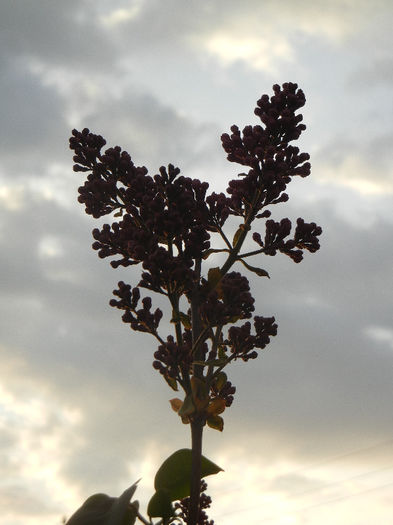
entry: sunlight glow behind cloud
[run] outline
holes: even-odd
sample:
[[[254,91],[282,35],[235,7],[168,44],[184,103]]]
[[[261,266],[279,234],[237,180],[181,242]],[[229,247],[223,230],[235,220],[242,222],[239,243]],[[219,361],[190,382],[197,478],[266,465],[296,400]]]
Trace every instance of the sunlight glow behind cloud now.
[[[317,175],[319,180],[325,184],[329,184],[333,183],[350,188],[362,195],[384,195],[393,193],[393,172],[384,171],[382,175],[376,171],[376,167],[371,164],[366,163],[364,158],[357,157],[352,153],[348,153],[341,162],[337,162],[329,166],[328,165],[322,166]]]
[[[293,50],[287,41],[281,37],[274,37],[264,38],[253,36],[246,36],[243,34],[235,35],[228,33],[216,33],[207,39],[204,45],[206,49],[211,55],[215,56],[226,66],[232,65],[238,61],[244,61],[250,68],[276,74],[278,66],[277,61],[293,61]]]
[[[74,407],[60,406],[55,400],[51,400],[45,391],[30,378],[23,375],[24,366],[21,360],[14,357],[13,364],[3,364],[0,368],[4,382],[0,387],[0,436],[10,436],[6,455],[2,456],[3,475],[0,484],[0,492],[4,492],[0,499],[3,508],[2,517],[6,523],[24,524],[27,518],[31,524],[42,520],[41,511],[47,511],[58,524],[60,519],[59,506],[75,507],[79,503],[76,489],[63,479],[60,471],[80,439],[76,430],[83,419],[80,410]],[[26,508],[22,503],[26,500]]]
[[[137,17],[141,9],[143,0],[134,0],[131,6],[127,8],[118,8],[111,11],[110,13],[100,16],[100,23],[107,28],[111,29],[115,29],[117,25],[123,24],[132,20]]]

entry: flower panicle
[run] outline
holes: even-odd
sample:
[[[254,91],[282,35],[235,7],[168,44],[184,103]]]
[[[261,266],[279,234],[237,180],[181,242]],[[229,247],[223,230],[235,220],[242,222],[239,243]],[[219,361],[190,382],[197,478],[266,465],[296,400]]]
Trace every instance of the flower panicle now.
[[[248,264],[246,257],[261,255],[274,256],[279,252],[289,256],[296,264],[302,260],[305,251],[317,252],[322,229],[313,222],[308,223],[299,218],[294,229],[288,217],[278,222],[270,218],[270,206],[288,201],[287,186],[294,176],[307,177],[310,173],[309,155],[292,144],[306,128],[298,111],[305,103],[304,92],[294,83],[273,86],[273,96],[261,95],[254,112],[261,124],[245,126],[242,131],[235,125],[220,137],[229,161],[237,163],[247,170],[229,182],[226,193],[209,192],[209,183],[183,176],[176,165],[161,166],[153,177],[144,166],[136,166],[129,154],[118,146],[105,149],[105,139],[86,128],[81,131],[73,130],[69,146],[74,152],[74,171],[83,173],[86,178],[79,190],[78,201],[85,206],[85,212],[97,219],[106,216],[113,216],[113,221],[93,230],[93,248],[100,258],[110,258],[114,268],[140,265],[140,281],[133,287],[120,281],[109,304],[123,311],[122,319],[133,330],[149,333],[158,339],[159,345],[154,354],[153,366],[175,390],[179,382],[190,395],[192,374],[206,383],[208,391],[203,393],[204,401],[198,398],[203,410],[214,419],[212,425],[221,426],[219,412],[232,404],[235,388],[221,369],[234,360],[248,361],[255,359],[277,333],[275,317],[253,316],[255,305],[248,279],[231,267],[241,261],[246,268],[260,276],[269,276],[266,271]],[[174,333],[162,338],[159,333],[163,313],[160,308],[153,308],[151,296],[141,299],[140,288],[166,296],[170,302]],[[258,249],[242,255],[241,247],[253,221],[264,219],[264,233],[253,232],[252,237]],[[217,252],[225,253],[226,261],[222,266],[205,271],[206,259]],[[225,233],[224,228],[230,216],[236,216],[241,223],[233,239]],[[212,235],[220,237],[224,247],[219,249],[212,242]],[[186,313],[180,311],[180,305],[186,301],[189,307]]]

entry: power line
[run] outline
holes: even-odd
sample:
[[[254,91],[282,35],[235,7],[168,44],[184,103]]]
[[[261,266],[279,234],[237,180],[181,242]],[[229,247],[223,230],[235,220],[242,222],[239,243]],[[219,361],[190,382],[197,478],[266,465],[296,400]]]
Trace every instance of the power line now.
[[[366,447],[359,448],[345,453],[334,456],[329,457],[322,460],[311,463],[308,466],[296,469],[280,474],[282,476],[290,476],[303,474],[308,471],[315,468],[322,466],[362,453],[371,451],[388,445],[393,444],[393,438],[388,440],[379,442],[373,445]],[[248,486],[245,483],[234,488],[219,490],[218,494],[225,494],[233,492],[237,492]]]
[[[325,489],[329,487],[335,486],[364,477],[367,477],[393,468],[393,464],[388,465],[382,468],[364,472],[337,481],[329,482],[323,484],[318,487],[310,489],[292,492],[285,499],[292,499],[297,496],[301,496],[302,495],[320,491]]]
[[[302,512],[318,507],[346,500],[363,494],[385,489],[385,488],[393,486],[393,481],[388,483],[368,488],[349,495],[344,496],[340,496],[321,502],[309,505],[293,511],[292,512],[298,513]],[[262,520],[262,524],[277,518],[273,517],[271,518],[267,518]]]
[[[385,489],[385,488],[393,486],[393,481],[385,484],[379,485],[362,490],[355,493],[343,496],[339,496],[331,499],[316,503],[305,506],[297,509],[294,509],[290,512],[298,513],[306,511],[310,509],[329,504],[349,499],[353,497],[367,493]],[[234,514],[238,514],[240,512],[244,512],[255,509],[260,507],[260,505],[255,505],[248,507],[246,507],[229,512],[219,515],[217,519],[221,519],[223,517]],[[273,517],[263,518],[261,523],[265,523],[277,519],[277,516],[271,516]],[[347,480],[343,480],[343,482],[351,480],[353,478],[348,478]],[[355,478],[360,476],[354,476]]]
[[[326,483],[319,487],[303,491],[292,492],[286,497],[284,501],[301,495],[320,491],[330,487],[336,486],[358,479],[374,475],[388,470],[392,468],[393,464],[391,464],[382,468],[364,472],[337,481]],[[317,466],[328,464],[339,459],[342,459],[352,455],[382,447],[393,442],[393,440],[388,440],[371,446],[358,449],[317,463]],[[385,488],[385,487],[393,485],[393,483],[389,483],[384,485],[378,486],[368,489],[359,492],[351,495],[342,496],[326,501],[313,504],[297,510],[295,508],[294,512],[298,512],[323,505],[333,502],[347,499],[356,495]],[[219,516],[219,518],[226,516],[230,514],[235,514],[257,508],[261,505],[255,505],[249,507],[235,510],[230,513],[226,513]],[[315,463],[306,469],[298,469],[283,475],[291,475],[300,473],[315,467]],[[228,491],[220,491],[219,494],[221,494],[236,491],[236,489]],[[270,521],[277,518],[273,517],[271,518],[265,518],[265,521]],[[246,488],[246,485],[241,486]]]

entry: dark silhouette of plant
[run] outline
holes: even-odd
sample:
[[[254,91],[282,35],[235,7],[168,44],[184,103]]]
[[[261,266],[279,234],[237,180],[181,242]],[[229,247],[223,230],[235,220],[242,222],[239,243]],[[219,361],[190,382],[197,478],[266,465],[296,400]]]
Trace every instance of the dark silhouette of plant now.
[[[171,487],[171,475],[178,468],[180,455],[169,458],[156,475],[156,491],[148,507],[148,516],[161,518],[164,524],[177,520],[190,525],[210,524],[204,510],[210,502],[205,495],[200,498],[201,478],[221,470],[215,464],[209,472],[202,456],[202,434],[205,424],[222,432],[224,424],[222,413],[232,404],[236,390],[223,370],[233,361],[255,359],[277,333],[276,318],[254,315],[254,301],[247,278],[238,271],[239,263],[248,271],[262,277],[270,277],[264,269],[250,264],[249,260],[262,255],[273,256],[281,252],[297,263],[301,261],[305,250],[315,253],[319,248],[320,227],[298,218],[294,229],[288,217],[278,222],[270,218],[272,205],[288,201],[287,187],[293,176],[307,177],[310,173],[309,155],[290,143],[298,139],[305,127],[297,110],[305,104],[304,93],[293,83],[273,86],[274,96],[263,95],[257,102],[255,112],[263,125],[247,126],[241,132],[236,125],[220,137],[228,160],[244,166],[247,171],[230,181],[226,193],[208,193],[208,183],[182,176],[179,169],[170,164],[151,177],[146,168],[135,166],[129,154],[118,146],[101,151],[106,143],[102,136],[93,134],[87,129],[72,132],[69,145],[74,152],[74,171],[87,173],[87,179],[79,189],[79,202],[85,205],[86,213],[96,218],[111,214],[115,221],[93,230],[93,247],[101,258],[110,257],[112,267],[141,265],[141,277],[137,284],[119,283],[110,304],[123,312],[122,319],[132,330],[150,333],[158,342],[152,365],[174,391],[184,391],[182,396],[170,401],[183,423],[191,426],[192,448],[181,452],[181,463],[190,465],[180,475],[181,483]],[[167,296],[174,333],[163,335],[159,329],[163,312],[154,306],[150,296],[141,297],[141,289]],[[238,219],[238,228],[233,236],[223,229],[230,215]],[[222,254],[221,266],[208,267],[208,258],[214,254]],[[256,245],[251,251],[241,251],[248,234]],[[265,231],[252,230],[255,222]],[[181,501],[173,507],[172,501]]]

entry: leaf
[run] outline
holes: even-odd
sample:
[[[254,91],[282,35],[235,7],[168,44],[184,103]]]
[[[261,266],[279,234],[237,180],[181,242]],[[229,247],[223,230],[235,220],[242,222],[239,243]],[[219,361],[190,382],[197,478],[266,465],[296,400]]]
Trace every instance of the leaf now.
[[[171,502],[180,499],[190,495],[190,481],[191,475],[192,453],[191,449],[180,449],[167,458],[158,470],[155,477],[154,486],[156,491],[162,490],[167,491]],[[222,469],[202,455],[201,464],[201,478],[215,474],[223,470]]]
[[[178,391],[178,385],[176,379],[166,375],[163,376],[168,385],[175,391]]]
[[[208,406],[209,402],[209,394],[208,389],[206,383],[202,380],[194,376],[191,379],[192,396],[195,407],[198,412],[202,411]]]
[[[219,391],[223,388],[227,381],[227,376],[225,372],[221,371],[217,376],[215,381],[215,385],[218,391]]]
[[[237,231],[235,232],[232,243],[233,247],[235,248],[239,239],[240,236],[243,231],[244,228],[240,227],[239,227]]]
[[[258,276],[263,277],[267,277],[270,279],[269,273],[265,270],[264,269],[252,266],[245,262],[243,259],[239,258],[239,261],[250,271],[257,274]]]
[[[166,519],[174,515],[174,510],[172,506],[170,497],[168,491],[164,489],[158,489],[155,493],[150,500],[147,508],[147,512],[150,517],[160,517]]]
[[[191,329],[191,321],[189,316],[183,312],[179,311],[178,315],[174,315],[170,322],[172,323],[176,323],[181,322],[186,329]]]
[[[173,410],[176,412],[178,412],[183,404],[183,402],[181,399],[177,398],[174,398],[169,401]]]
[[[217,415],[215,415],[208,418],[207,421],[208,426],[212,428],[213,429],[218,430],[222,432],[223,430],[224,425],[224,421],[223,418]]]
[[[183,424],[189,424],[190,422],[189,416],[183,414],[182,407],[184,406],[184,402],[180,399],[179,398],[175,398],[170,400],[170,403],[173,410],[178,413],[178,414],[181,418]],[[191,405],[192,407],[193,412],[189,413],[192,414],[195,410],[195,409],[193,405]],[[187,407],[185,407],[183,411],[187,411]]]
[[[95,494],[89,497],[83,504],[70,518],[67,522],[67,525],[85,525],[88,523],[94,523],[98,525],[132,525],[135,523],[139,506],[138,501],[130,502],[130,501],[136,490],[138,481],[130,487],[126,489],[120,497],[110,497],[105,494]]]
[[[211,416],[215,416],[223,412],[225,412],[224,411],[226,407],[226,403],[224,399],[220,398],[214,398],[210,403],[207,409],[207,413]]]
[[[227,249],[209,249],[205,251],[204,251],[202,255],[202,256],[203,259],[207,259],[210,255],[214,253],[225,252],[229,252],[229,250]]]
[[[204,361],[193,361],[192,365],[193,364],[194,366],[194,364],[202,366],[208,366],[210,365],[219,367],[222,366],[226,365],[228,361],[228,359],[225,355],[225,357],[219,359],[215,359]]]
[[[226,351],[226,347],[223,345],[219,345],[218,350],[218,356],[220,360],[227,359]]]
[[[219,267],[213,267],[215,268],[210,268],[208,272],[208,282],[211,290],[215,289],[216,288],[222,277],[221,271]]]
[[[193,360],[192,365],[206,366],[210,363],[208,361],[204,362],[206,361],[194,361]]]
[[[115,500],[115,502],[112,506],[110,514],[108,519],[105,525],[132,525],[135,523],[139,506],[139,504],[137,501],[130,503],[130,501],[137,488],[137,485],[140,480],[139,480],[123,492],[121,496]]]
[[[183,403],[178,412],[179,416],[183,417],[188,416],[194,413],[195,411],[195,404],[194,406],[192,395],[188,394],[185,398]]]
[[[191,325],[191,321],[189,316],[182,312],[179,312],[180,321],[186,329],[190,330],[192,326]]]
[[[217,367],[224,366],[228,363],[228,359],[225,355],[225,357],[217,359],[215,359],[207,361],[208,366],[209,365],[212,365]]]
[[[242,235],[244,235],[244,232],[248,232],[250,230],[250,226],[246,224],[241,224],[236,232],[235,232],[232,243],[234,249],[236,249],[236,247],[238,243],[241,236]],[[246,237],[243,237],[242,243],[243,245],[244,238]]]

